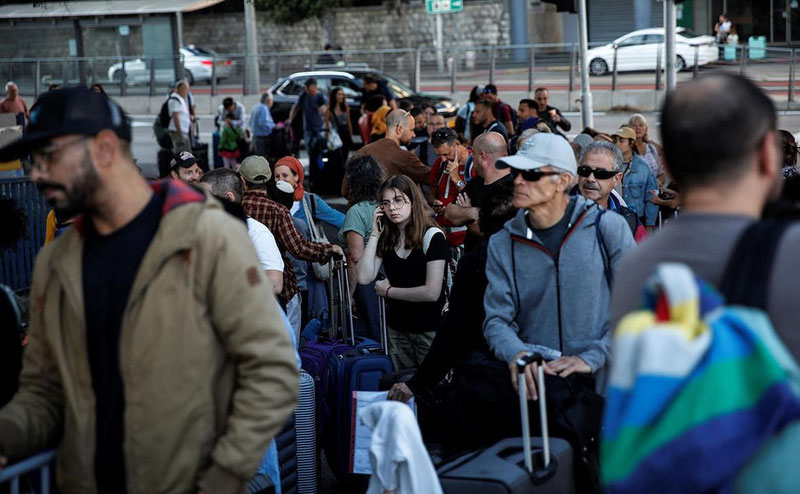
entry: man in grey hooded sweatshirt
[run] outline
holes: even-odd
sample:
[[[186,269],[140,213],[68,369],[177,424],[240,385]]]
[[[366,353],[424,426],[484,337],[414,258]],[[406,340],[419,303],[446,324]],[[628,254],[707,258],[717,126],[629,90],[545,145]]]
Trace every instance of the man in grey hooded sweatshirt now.
[[[484,335],[491,349],[498,358],[508,363],[515,390],[517,385],[516,358],[530,351],[542,353],[546,361],[545,369],[547,373],[565,377],[573,373],[591,373],[595,377],[606,365],[609,354],[610,336],[609,312],[611,277],[623,254],[635,244],[629,228],[621,215],[607,213],[594,202],[579,196],[569,196],[578,167],[570,144],[560,136],[541,133],[527,140],[517,155],[498,159],[496,167],[510,167],[514,182],[513,205],[520,210],[515,218],[506,223],[504,229],[491,238],[488,251],[487,272],[489,283],[484,299],[486,312]],[[536,400],[535,363],[524,369],[529,397]]]

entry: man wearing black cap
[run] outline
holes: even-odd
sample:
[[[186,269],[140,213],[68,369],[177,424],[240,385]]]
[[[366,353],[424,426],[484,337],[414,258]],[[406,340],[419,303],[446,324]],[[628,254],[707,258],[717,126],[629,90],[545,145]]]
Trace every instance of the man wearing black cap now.
[[[482,98],[488,100],[492,105],[492,112],[494,116],[506,129],[506,139],[515,133],[516,115],[511,106],[501,101],[498,95],[497,87],[493,84],[487,84],[482,91]]]
[[[180,180],[187,183],[198,183],[202,177],[204,172],[200,167],[198,159],[188,151],[183,151],[174,155],[170,163],[170,173],[172,178]]]
[[[170,180],[149,184],[141,177],[130,152],[131,128],[129,119],[111,99],[86,88],[70,87],[43,94],[32,108],[27,134],[0,150],[0,160],[7,161],[29,154],[33,157],[32,179],[54,207],[77,214],[74,226],[43,248],[37,259],[31,292],[30,329],[18,394],[0,412],[0,465],[24,458],[52,444],[59,444],[58,480],[60,492],[241,492],[258,465],[271,438],[277,433],[296,402],[297,372],[280,313],[243,225],[225,213],[217,201],[180,181]]]

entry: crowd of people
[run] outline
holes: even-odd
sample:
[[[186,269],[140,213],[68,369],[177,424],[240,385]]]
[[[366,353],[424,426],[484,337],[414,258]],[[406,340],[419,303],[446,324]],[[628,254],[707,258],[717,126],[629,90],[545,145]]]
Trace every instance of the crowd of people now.
[[[271,94],[265,92],[247,120],[245,106],[227,97],[219,108],[220,150],[225,166],[211,170],[191,150],[192,107],[188,82],[180,80],[166,101],[172,155],[166,180],[147,182],[135,165],[131,151],[131,125],[122,108],[105,95],[82,87],[61,87],[40,96],[29,111],[12,82],[0,107],[23,115],[26,135],[0,150],[0,161],[31,156],[30,178],[54,207],[55,217],[75,220],[38,254],[31,291],[30,330],[17,394],[0,410],[0,468],[58,442],[59,485],[63,492],[240,491],[297,401],[298,371],[296,352],[311,321],[326,317],[329,299],[323,273],[331,259],[346,256],[357,335],[380,340],[379,304],[385,301],[389,354],[397,371],[413,371],[390,387],[389,400],[417,399],[424,440],[447,455],[483,447],[520,432],[517,358],[533,352],[544,357],[553,435],[568,439],[576,452],[579,492],[599,492],[598,440],[615,325],[642,304],[642,290],[654,268],[664,262],[682,262],[716,287],[721,283],[729,255],[742,234],[762,217],[796,218],[797,143],[790,132],[778,130],[774,103],[747,78],[719,73],[686,82],[668,95],[661,114],[661,145],[653,139],[647,118],[636,113],[607,131],[585,128],[570,141],[571,122],[550,103],[548,88],[539,88],[515,107],[500,99],[497,86],[474,87],[451,126],[432,108],[397,99],[380,79],[365,76],[361,121],[354,123],[340,87],[323,96],[310,78],[289,118],[301,118],[311,177],[295,155],[273,156]],[[767,313],[790,358],[800,358],[800,335],[795,329],[793,258],[799,253],[800,228],[793,224],[764,255],[774,256],[775,270],[763,273]],[[523,369],[529,400],[539,399],[535,362]],[[346,211],[331,206],[318,193],[345,197]],[[331,243],[323,237],[326,228],[339,232]],[[243,150],[246,131],[253,137]]]

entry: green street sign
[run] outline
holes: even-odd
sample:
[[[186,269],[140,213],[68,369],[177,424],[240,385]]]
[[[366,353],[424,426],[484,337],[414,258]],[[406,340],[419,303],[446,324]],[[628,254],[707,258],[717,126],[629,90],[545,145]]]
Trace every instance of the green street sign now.
[[[426,11],[430,14],[440,14],[445,13],[458,12],[463,10],[463,0],[426,0]]]

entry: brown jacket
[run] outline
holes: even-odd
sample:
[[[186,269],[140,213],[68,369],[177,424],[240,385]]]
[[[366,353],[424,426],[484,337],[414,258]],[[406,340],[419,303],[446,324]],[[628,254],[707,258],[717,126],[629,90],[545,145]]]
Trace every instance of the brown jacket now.
[[[167,198],[159,228],[142,261],[130,293],[121,328],[120,359],[125,401],[123,446],[129,493],[195,493],[200,486],[209,493],[244,491],[244,481],[255,473],[271,438],[277,434],[296,402],[298,375],[291,342],[268,282],[264,277],[244,224],[227,215],[215,200],[185,186],[161,183]],[[66,493],[96,493],[94,469],[95,444],[95,401],[88,361],[81,272],[83,239],[76,226],[45,247],[37,258],[31,295],[30,343],[26,350],[19,393],[0,412],[0,448],[13,462],[58,442],[57,475],[59,488]]]
[[[371,156],[378,162],[382,169],[384,179],[397,175],[406,175],[419,185],[427,185],[431,168],[421,162],[414,153],[403,149],[395,142],[387,138],[382,138],[363,147],[355,153],[354,157],[365,156]],[[349,184],[345,176],[342,185],[342,197],[348,197],[349,191]]]

